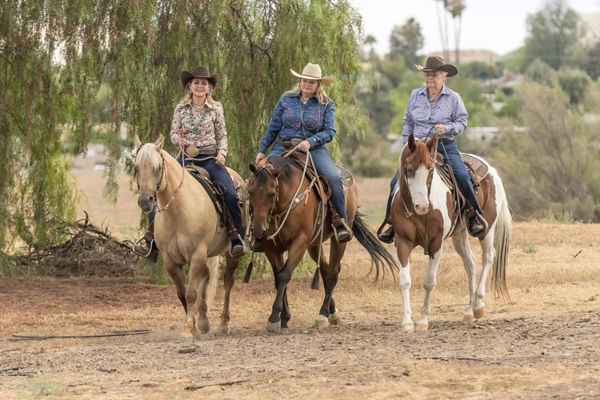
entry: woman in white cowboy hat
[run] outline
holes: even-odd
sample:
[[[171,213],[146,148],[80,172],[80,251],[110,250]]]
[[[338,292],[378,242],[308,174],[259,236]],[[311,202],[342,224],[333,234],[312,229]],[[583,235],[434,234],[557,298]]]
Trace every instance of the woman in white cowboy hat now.
[[[230,251],[233,256],[238,256],[246,250],[243,239],[245,232],[242,221],[242,217],[230,176],[224,166],[228,151],[228,142],[222,105],[211,97],[220,77],[219,73],[212,75],[205,66],[198,66],[192,72],[183,71],[181,75],[181,83],[186,90],[186,94],[175,108],[170,135],[173,144],[183,147],[185,154],[185,163],[192,163],[201,167],[208,171],[213,182],[218,181],[225,189],[224,198],[238,235],[232,235]],[[154,213],[149,214],[149,231],[146,235],[146,240],[153,238],[153,225]],[[179,154],[178,161],[182,163],[183,154]],[[156,259],[156,248],[155,250],[150,258]],[[145,250],[140,249],[140,254]]]
[[[352,239],[352,231],[348,226],[345,203],[345,197],[341,177],[326,148],[326,144],[332,140],[336,133],[334,102],[324,93],[323,86],[330,84],[334,78],[330,76],[322,77],[320,65],[308,63],[300,74],[290,69],[293,75],[301,79],[291,90],[284,93],[276,105],[266,131],[263,135],[255,162],[257,164],[264,159],[268,148],[274,143],[269,156],[278,155],[285,151],[283,141],[299,142],[295,149],[305,152],[309,151],[319,174],[326,176],[332,190],[331,201],[339,217],[339,224],[336,228],[338,240],[343,243]]]

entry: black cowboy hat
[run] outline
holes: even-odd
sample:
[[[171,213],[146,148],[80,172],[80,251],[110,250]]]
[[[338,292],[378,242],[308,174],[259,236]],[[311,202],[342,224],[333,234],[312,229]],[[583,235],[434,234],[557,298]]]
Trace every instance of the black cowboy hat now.
[[[446,64],[443,58],[438,56],[432,56],[427,58],[425,67],[415,64],[415,66],[418,70],[423,72],[438,71],[438,70],[447,72],[447,76],[450,77],[454,76],[458,74],[458,70],[455,66],[450,64]]]
[[[181,81],[184,88],[187,88],[189,81],[195,78],[203,78],[209,81],[213,87],[216,87],[220,77],[220,74],[211,75],[207,67],[201,66],[197,66],[192,72],[186,71],[181,72]]]

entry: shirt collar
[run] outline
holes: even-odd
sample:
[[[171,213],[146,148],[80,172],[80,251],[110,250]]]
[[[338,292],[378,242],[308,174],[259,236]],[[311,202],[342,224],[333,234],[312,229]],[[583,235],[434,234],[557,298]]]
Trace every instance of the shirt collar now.
[[[441,89],[439,95],[449,94],[449,90],[445,84],[444,84]],[[423,95],[427,95],[427,87],[425,84],[420,90],[418,93],[418,94]]]
[[[294,92],[290,94],[290,98],[291,97],[301,98],[301,93],[299,92]],[[315,92],[309,99],[309,100],[314,98],[318,99],[317,95]]]
[[[209,102],[207,101],[205,101],[204,106],[209,108],[210,109],[214,109],[215,106]],[[192,104],[191,99],[186,102],[182,104],[187,105],[189,105],[191,108]]]

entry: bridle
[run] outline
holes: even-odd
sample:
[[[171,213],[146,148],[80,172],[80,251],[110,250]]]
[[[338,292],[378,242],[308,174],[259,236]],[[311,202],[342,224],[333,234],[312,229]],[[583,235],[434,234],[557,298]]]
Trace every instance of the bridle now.
[[[159,170],[159,180],[156,186],[154,193],[154,197],[158,203],[158,198],[157,196],[160,189],[164,180],[166,180],[166,170],[165,159],[161,151],[158,152],[161,158],[161,166]],[[172,197],[167,203],[164,207],[158,207],[157,212],[167,211],[171,203],[175,198],[178,193],[182,187],[185,174],[185,169],[182,165],[182,176],[181,181],[175,192]],[[142,147],[146,144],[144,142],[138,149],[136,153],[136,162],[137,160],[137,156]],[[138,171],[134,171],[134,179],[136,176]]]

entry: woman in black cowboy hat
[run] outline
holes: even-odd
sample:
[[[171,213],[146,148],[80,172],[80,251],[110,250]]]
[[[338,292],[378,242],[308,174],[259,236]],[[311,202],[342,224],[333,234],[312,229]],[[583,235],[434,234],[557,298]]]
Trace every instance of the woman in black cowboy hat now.
[[[183,71],[181,75],[181,82],[186,93],[180,102],[175,108],[170,135],[171,142],[183,148],[184,153],[179,155],[178,160],[181,164],[184,156],[186,163],[192,163],[203,168],[208,171],[213,182],[219,182],[225,189],[224,197],[227,208],[232,217],[237,233],[237,237],[231,241],[230,254],[235,257],[240,255],[247,250],[243,239],[245,232],[242,222],[242,217],[230,176],[224,166],[228,151],[228,143],[223,108],[221,104],[212,98],[212,94],[220,78],[219,74],[211,75],[208,69],[203,66],[198,66],[192,71]],[[154,212],[149,217],[149,231],[153,231]],[[155,260],[157,255],[155,250],[149,258]],[[143,254],[143,250],[138,252]]]
[[[485,221],[482,217],[483,212],[476,198],[468,173],[457,148],[455,138],[467,128],[468,114],[460,95],[445,85],[446,78],[458,75],[457,67],[446,63],[442,57],[428,57],[425,66],[415,65],[418,70],[423,72],[425,80],[425,85],[412,91],[406,110],[403,122],[403,143],[407,142],[409,135],[413,134],[416,139],[424,139],[433,128],[439,134],[438,152],[443,155],[445,163],[451,164],[457,182],[468,203],[469,232],[474,236],[479,236],[486,232],[487,227]],[[386,217],[378,232],[378,238],[385,243],[391,243],[394,238],[394,233],[391,227],[383,231],[384,226],[389,223],[390,210],[398,178],[396,174],[390,183],[391,189],[386,210]]]

